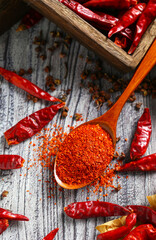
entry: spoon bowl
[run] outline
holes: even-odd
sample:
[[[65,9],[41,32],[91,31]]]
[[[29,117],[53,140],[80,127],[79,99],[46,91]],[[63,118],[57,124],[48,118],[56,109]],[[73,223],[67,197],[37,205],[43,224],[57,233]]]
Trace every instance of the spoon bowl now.
[[[146,76],[156,63],[156,38],[146,55],[137,69],[135,73],[127,87],[123,93],[114,105],[105,113],[101,116],[97,118],[82,124],[73,130],[71,131],[77,131],[77,130],[80,126],[90,124],[97,125],[97,124],[103,129],[107,131],[110,135],[112,139],[114,146],[114,150],[115,152],[116,140],[116,129],[118,118],[123,107],[125,103],[129,97]],[[86,183],[82,184],[76,184],[78,185],[63,183],[59,178],[56,171],[57,167],[57,155],[56,158],[54,166],[54,175],[57,182],[61,187],[68,189],[76,189],[81,188],[91,183],[90,181]]]

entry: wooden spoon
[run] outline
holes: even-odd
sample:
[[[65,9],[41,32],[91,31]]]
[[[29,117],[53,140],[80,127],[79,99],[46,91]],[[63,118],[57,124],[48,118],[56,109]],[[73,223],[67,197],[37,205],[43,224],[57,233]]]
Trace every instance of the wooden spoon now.
[[[116,127],[119,115],[125,103],[131,94],[137,87],[139,85],[149,72],[156,63],[156,39],[155,39],[152,45],[144,58],[136,71],[129,84],[123,93],[118,100],[112,107],[111,109],[101,116],[95,119],[88,122],[84,123],[73,130],[74,131],[76,131],[78,127],[88,124],[94,124],[94,125],[98,124],[104,129],[109,132],[109,133],[112,138],[114,145],[114,149],[115,151],[116,139]],[[85,186],[91,183],[89,182],[84,184],[72,185],[64,183],[60,180],[56,173],[57,163],[57,156],[56,159],[54,168],[54,172],[55,178],[58,184],[62,187],[68,189],[77,189]]]

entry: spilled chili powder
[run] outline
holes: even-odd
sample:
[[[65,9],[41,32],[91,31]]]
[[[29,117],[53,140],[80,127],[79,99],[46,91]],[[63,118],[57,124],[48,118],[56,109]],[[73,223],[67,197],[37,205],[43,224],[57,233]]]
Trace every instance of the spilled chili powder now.
[[[40,175],[36,174],[36,176],[42,175],[42,178],[47,185],[48,192],[49,194],[48,198],[54,197],[57,189],[61,192],[63,189],[59,187],[55,180],[54,175],[54,163],[56,156],[68,134],[70,132],[75,128],[68,125],[65,133],[61,126],[57,126],[57,124],[53,124],[52,129],[48,128],[44,128],[40,133],[36,134],[36,139],[32,142],[31,140],[30,144],[33,148],[33,159],[29,159],[28,164],[27,171],[31,168],[37,168],[41,165],[43,169],[39,174]],[[110,159],[103,157],[103,161],[97,158],[98,163],[99,171],[103,171],[101,175],[96,179],[92,179],[94,180],[91,184],[86,187],[87,192],[91,198],[92,195],[97,195],[99,201],[103,197],[108,195],[106,190],[111,187],[113,192],[117,187],[113,185],[114,179],[118,180],[115,172],[116,167],[118,167],[122,164],[116,163],[116,160],[110,163],[111,158],[112,160],[113,151],[111,147],[109,146],[112,152]],[[109,141],[112,147],[112,141],[108,133],[104,132],[104,133],[96,126],[99,130],[100,134],[95,136],[100,138],[96,141],[96,145],[104,146],[103,144],[99,145],[100,141],[105,136],[108,141],[106,141],[107,145]],[[95,143],[95,138],[91,138]],[[100,154],[104,150],[99,150]],[[118,181],[114,184],[118,186]],[[47,170],[48,169],[49,173],[47,176]],[[103,192],[100,191],[102,186]],[[84,188],[80,191],[84,192]],[[95,164],[92,165],[97,168]],[[100,160],[101,162],[103,164],[100,164]]]
[[[94,125],[86,124],[88,125],[83,125],[76,129],[76,131],[72,131],[65,139],[61,145],[57,157],[57,165],[56,172],[58,176],[64,183],[71,184],[84,184],[96,180],[106,169],[110,162],[113,158],[114,150],[112,139],[108,133],[98,125]]]

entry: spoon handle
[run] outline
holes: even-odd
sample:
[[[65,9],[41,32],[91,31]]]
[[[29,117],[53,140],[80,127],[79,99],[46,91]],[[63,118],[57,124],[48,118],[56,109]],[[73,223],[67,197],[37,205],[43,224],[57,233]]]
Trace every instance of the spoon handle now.
[[[125,103],[131,94],[137,87],[139,85],[149,72],[156,63],[156,38],[141,63],[137,69],[130,82],[127,87],[123,93],[117,101],[107,113],[103,115],[105,119],[105,117],[110,117],[110,120],[115,129],[116,128],[117,120],[122,109]],[[102,119],[102,116],[101,117]]]

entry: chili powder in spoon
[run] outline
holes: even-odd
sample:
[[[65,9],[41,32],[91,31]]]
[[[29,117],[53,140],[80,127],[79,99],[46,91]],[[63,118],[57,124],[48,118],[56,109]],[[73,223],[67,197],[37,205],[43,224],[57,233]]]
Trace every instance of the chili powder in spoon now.
[[[107,132],[98,125],[93,125],[87,124],[89,125],[83,125],[76,129],[76,131],[72,131],[65,139],[61,145],[57,157],[57,165],[56,172],[61,181],[65,183],[73,185],[78,184],[83,184],[94,181],[97,178],[102,174],[110,162],[113,158],[114,151],[113,142],[111,137],[108,132]]]

